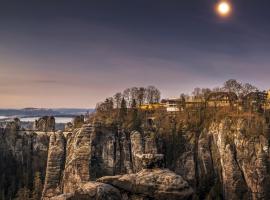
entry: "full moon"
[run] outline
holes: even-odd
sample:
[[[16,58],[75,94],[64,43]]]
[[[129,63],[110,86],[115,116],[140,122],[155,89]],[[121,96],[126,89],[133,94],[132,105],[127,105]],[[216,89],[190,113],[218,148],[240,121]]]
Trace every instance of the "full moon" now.
[[[231,11],[231,6],[228,2],[224,1],[222,1],[218,3],[216,9],[219,15],[224,16],[224,17],[229,15]]]

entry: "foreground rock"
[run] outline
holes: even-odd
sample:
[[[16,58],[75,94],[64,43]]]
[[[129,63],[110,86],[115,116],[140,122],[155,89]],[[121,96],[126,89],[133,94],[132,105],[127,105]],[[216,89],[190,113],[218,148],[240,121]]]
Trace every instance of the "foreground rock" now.
[[[166,199],[174,200],[191,199],[193,195],[193,190],[185,180],[180,176],[169,170],[163,169],[144,169],[136,174],[131,174],[116,176],[111,176],[103,177],[97,180],[97,181],[109,184],[129,194],[135,194],[141,197],[162,200],[168,200]]]
[[[107,184],[100,183],[96,182],[89,182],[87,183],[79,186],[79,187],[75,192],[61,195],[51,198],[51,200],[119,200],[121,199],[121,195],[119,190]]]

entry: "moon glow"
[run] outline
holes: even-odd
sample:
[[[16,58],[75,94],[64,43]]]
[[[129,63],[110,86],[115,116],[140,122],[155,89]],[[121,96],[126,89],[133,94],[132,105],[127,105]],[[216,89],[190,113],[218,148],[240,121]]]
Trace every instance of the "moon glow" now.
[[[222,1],[218,3],[216,7],[216,10],[219,15],[223,17],[225,17],[229,15],[231,11],[231,6],[229,2],[225,1]]]

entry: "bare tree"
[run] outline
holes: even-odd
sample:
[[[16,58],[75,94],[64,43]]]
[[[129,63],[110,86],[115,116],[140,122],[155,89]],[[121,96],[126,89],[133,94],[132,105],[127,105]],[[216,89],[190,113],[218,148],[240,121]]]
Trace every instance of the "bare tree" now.
[[[131,95],[130,93],[132,101],[132,103],[134,99],[137,103],[138,97],[138,93],[139,89],[137,87],[133,87],[130,89],[131,93],[130,91]]]
[[[195,87],[192,93],[192,94],[194,97],[195,98],[199,98],[201,95],[201,88],[197,87],[196,88]]]
[[[220,92],[224,91],[224,88],[216,87],[211,90],[214,92]]]
[[[123,95],[119,92],[115,94],[113,98],[114,98],[114,103],[117,109],[119,109],[121,104],[122,96]]]
[[[147,99],[148,103],[158,103],[160,100],[160,92],[156,87],[152,86],[148,86],[146,90],[147,92]]]
[[[146,89],[144,87],[140,87],[138,91],[138,103],[140,107],[145,101],[145,93]]]
[[[242,88],[242,84],[234,79],[231,79],[225,82],[223,87],[226,92],[233,92],[237,94],[239,96],[241,93]]]
[[[125,100],[128,107],[130,106],[132,102],[131,94],[131,90],[132,89],[128,88],[124,90],[123,93],[123,97]]]
[[[207,88],[203,88],[201,91],[203,97],[205,100],[212,91],[210,90],[212,89]]]
[[[112,112],[113,108],[113,98],[109,97],[111,98],[105,98],[107,99],[103,102],[97,104],[96,109],[98,112]]]
[[[242,95],[244,96],[252,92],[254,92],[258,91],[258,88],[254,86],[249,83],[245,83],[244,85],[243,83],[242,90]]]
[[[196,89],[195,87],[192,93],[192,95],[193,95],[195,99],[202,99],[207,97],[211,92],[212,91],[208,88],[201,88],[197,87]]]
[[[252,92],[254,92],[259,91],[257,87],[254,86],[249,83],[246,83],[244,84],[234,79],[230,79],[224,83],[224,87],[223,87],[225,91],[229,92],[233,92],[235,93],[241,98],[246,95]]]

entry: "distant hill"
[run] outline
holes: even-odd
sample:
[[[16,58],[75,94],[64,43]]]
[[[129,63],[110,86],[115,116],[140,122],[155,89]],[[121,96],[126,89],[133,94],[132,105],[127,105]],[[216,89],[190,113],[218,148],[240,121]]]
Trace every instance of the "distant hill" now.
[[[91,113],[92,112],[96,109],[86,109],[70,108],[61,108],[59,109],[54,109],[54,111],[64,114],[69,114],[74,115],[85,114],[87,112]]]
[[[48,115],[53,116],[72,116],[77,115],[84,114],[87,112],[91,113],[92,111],[93,113],[94,109],[86,109],[68,108],[53,109],[41,108],[26,108],[22,109],[0,109],[0,116],[8,116],[6,117],[13,116],[23,117],[42,116]]]

